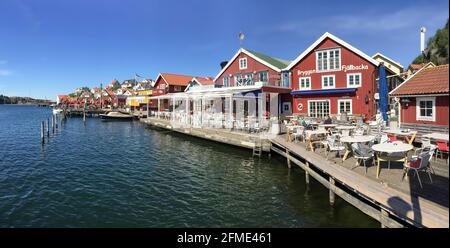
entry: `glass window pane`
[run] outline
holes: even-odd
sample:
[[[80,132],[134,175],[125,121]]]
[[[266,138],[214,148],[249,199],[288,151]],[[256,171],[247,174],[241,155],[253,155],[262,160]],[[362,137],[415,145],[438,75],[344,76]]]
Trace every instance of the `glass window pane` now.
[[[432,117],[432,109],[426,109],[426,116],[431,117]]]
[[[425,101],[421,101],[419,102],[420,108],[425,108]]]
[[[426,101],[426,104],[427,108],[432,108],[432,104],[433,106],[432,101]]]

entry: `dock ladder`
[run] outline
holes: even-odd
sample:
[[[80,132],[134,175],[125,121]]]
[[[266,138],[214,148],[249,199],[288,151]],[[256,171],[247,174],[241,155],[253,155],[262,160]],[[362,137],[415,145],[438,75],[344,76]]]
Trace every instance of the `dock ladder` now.
[[[253,148],[253,157],[256,156],[261,157],[262,151],[262,141],[259,137],[259,139],[255,141]]]

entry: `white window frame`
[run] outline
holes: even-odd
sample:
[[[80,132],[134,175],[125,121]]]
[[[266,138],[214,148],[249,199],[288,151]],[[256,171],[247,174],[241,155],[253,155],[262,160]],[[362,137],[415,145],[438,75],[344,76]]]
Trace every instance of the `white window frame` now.
[[[436,97],[417,97],[416,100],[416,120],[423,121],[431,121],[435,122],[436,118]],[[420,114],[420,101],[432,101],[432,117],[422,116]]]
[[[234,86],[238,86],[238,75],[240,79],[244,78],[242,76],[242,74],[236,74],[232,77],[234,77]],[[239,84],[241,83],[240,81]]]
[[[299,90],[311,90],[311,77],[299,77]],[[302,87],[301,84],[301,80],[304,79],[304,80],[308,79],[309,83],[309,87]]]
[[[268,82],[269,80],[269,75],[268,71],[259,71],[258,73],[258,77],[260,82]],[[265,73],[266,77],[266,81],[262,81],[261,78],[261,74],[262,74]]]
[[[348,73],[347,76],[347,88],[357,88],[362,86],[362,73]],[[359,85],[355,85],[351,86],[350,83],[350,76],[354,76],[353,77],[356,75],[359,76]]]
[[[338,100],[338,104],[337,108],[338,106],[337,112],[338,114],[342,114],[340,108],[341,103],[350,102],[350,110],[348,114],[353,114],[353,112],[352,99],[340,99]]]
[[[240,70],[245,69],[247,69],[247,58],[246,57],[244,58],[240,58],[239,61],[239,68]],[[245,67],[243,66],[242,65],[242,61],[245,61]]]
[[[228,76],[224,76],[223,79],[223,86],[225,87],[229,87],[230,78]],[[228,80],[225,80],[226,79]]]
[[[311,113],[310,102],[328,102],[329,108],[328,116],[329,115],[331,115],[331,100],[329,99],[323,99],[321,100],[308,100],[307,103],[308,112],[308,116],[311,116]]]
[[[325,49],[316,51],[316,71],[318,72],[335,71],[339,71],[341,70],[342,60],[342,56],[341,49],[339,48],[333,48],[329,49]],[[334,55],[335,50],[336,51],[339,51],[339,65],[336,69],[336,67],[334,64],[335,68],[334,69],[330,69],[330,55],[332,51]],[[327,55],[327,60],[326,62],[327,68],[325,71],[323,68],[323,64],[322,63],[322,68],[320,71],[319,69],[319,65],[318,61],[319,57],[319,53],[321,53],[322,55],[322,59],[323,61],[323,53],[326,53]]]
[[[181,91],[181,86],[176,86],[175,84],[174,89],[174,91]]]
[[[322,75],[321,77],[322,85],[322,89],[332,89],[336,87],[336,83],[335,76],[334,74],[332,75]],[[325,77],[329,77],[327,78],[332,77],[333,79],[333,86],[327,86],[325,88],[324,83],[324,79]],[[328,84],[329,85],[329,81]]]

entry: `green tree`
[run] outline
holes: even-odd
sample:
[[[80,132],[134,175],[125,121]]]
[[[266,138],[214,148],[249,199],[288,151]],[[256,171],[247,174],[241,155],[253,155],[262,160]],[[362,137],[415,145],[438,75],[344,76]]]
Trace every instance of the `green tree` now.
[[[429,39],[427,43],[427,47],[422,54],[417,57],[412,63],[418,64],[421,63],[425,63],[432,62],[437,65],[445,64],[449,64],[449,34],[448,19],[445,27],[437,30],[435,35]]]

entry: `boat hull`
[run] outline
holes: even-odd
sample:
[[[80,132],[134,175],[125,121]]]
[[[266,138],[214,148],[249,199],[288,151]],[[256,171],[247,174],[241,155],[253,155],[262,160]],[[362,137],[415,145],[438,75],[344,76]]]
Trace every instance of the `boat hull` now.
[[[104,114],[100,114],[100,118],[103,120],[109,120],[113,121],[111,120],[120,121],[128,121],[133,120],[133,116],[109,116]]]

